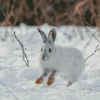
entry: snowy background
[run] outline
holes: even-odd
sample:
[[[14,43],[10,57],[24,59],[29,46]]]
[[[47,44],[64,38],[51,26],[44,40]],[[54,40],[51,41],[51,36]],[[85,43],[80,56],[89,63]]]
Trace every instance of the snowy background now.
[[[92,57],[87,60],[86,60],[84,73],[83,73],[78,82],[76,82],[69,87],[67,87],[67,81],[64,80],[59,77],[60,76],[56,77],[55,81],[52,85],[48,87],[46,84],[46,79],[43,84],[39,85],[35,84],[35,80],[41,75],[41,71],[39,61],[39,55],[41,48],[43,44],[41,37],[37,29],[38,27],[36,26],[27,26],[24,24],[22,24],[18,27],[12,27],[14,28],[8,27],[0,27],[0,37],[4,37],[5,32],[7,32],[8,37],[6,41],[2,42],[1,40],[0,43],[0,100],[99,100],[100,98],[100,53],[99,51],[95,53]],[[55,28],[57,32],[57,38],[55,42],[55,45],[66,46],[71,46],[79,49],[82,53],[85,59],[94,52],[97,45],[99,45],[99,44],[84,27],[66,26],[55,27],[45,24],[41,26],[39,28],[45,32],[47,34],[53,28]],[[21,50],[16,50],[18,49],[16,48],[21,49],[21,48],[18,42],[10,35],[15,31],[17,36],[23,44],[25,48],[27,48],[25,52],[26,52],[29,62],[29,67],[26,66],[25,63],[22,58],[23,58],[23,54]],[[95,27],[95,28],[87,27],[93,34],[99,28]],[[96,32],[95,35],[99,40],[100,38],[100,32]],[[84,38],[83,40],[82,40],[80,35],[79,28]],[[86,46],[87,42],[91,39],[91,42]]]

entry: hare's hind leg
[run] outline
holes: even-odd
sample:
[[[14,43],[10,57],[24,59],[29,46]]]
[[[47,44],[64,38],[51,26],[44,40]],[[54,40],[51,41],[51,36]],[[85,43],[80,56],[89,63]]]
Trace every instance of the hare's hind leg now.
[[[57,70],[53,70],[50,75],[48,79],[47,84],[49,86],[54,82],[54,78],[56,71]]]
[[[35,82],[36,84],[40,84],[43,83],[43,79],[49,74],[50,70],[51,69],[45,69],[44,73],[38,78],[37,78]]]
[[[60,77],[66,80],[67,80],[67,76],[65,75],[66,76],[60,75]],[[72,83],[72,82],[68,81],[67,87],[73,84]]]
[[[67,87],[73,84],[72,83],[72,82],[69,81],[67,85]]]

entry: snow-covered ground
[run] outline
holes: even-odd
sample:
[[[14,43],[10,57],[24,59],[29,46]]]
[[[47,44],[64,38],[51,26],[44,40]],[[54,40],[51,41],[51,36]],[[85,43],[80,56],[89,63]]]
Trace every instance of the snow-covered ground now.
[[[70,86],[68,88],[67,85],[67,81],[64,80],[59,77],[60,76],[56,77],[55,81],[52,85],[48,87],[46,84],[46,79],[43,84],[39,85],[35,84],[35,80],[41,75],[41,71],[39,61],[39,55],[42,45],[43,45],[41,37],[38,31],[37,30],[37,26],[30,27],[32,26],[27,26],[21,23],[20,27],[13,27],[15,28],[7,27],[0,27],[0,36],[4,37],[5,31],[7,31],[8,35],[8,39],[4,42],[0,41],[0,100],[99,100],[100,98],[100,53],[99,51],[95,53],[92,57],[87,60],[85,64],[86,64],[84,72],[80,78],[78,82],[76,82]],[[70,46],[80,49],[85,59],[91,54],[93,53],[96,47],[96,46],[100,44],[93,38],[88,46],[86,46],[86,44],[91,38],[92,37],[90,33],[86,31],[85,27],[80,27],[80,31],[81,31],[84,37],[84,39],[82,40],[79,32],[78,27],[72,26],[61,26],[59,27],[55,27],[57,32],[57,38],[55,42],[56,45],[65,46]],[[15,30],[16,34],[20,40],[23,44],[25,48],[27,48],[25,52],[26,52],[29,62],[30,66],[28,68],[25,64],[23,60],[23,55],[21,50],[17,50],[16,48],[21,49],[21,48],[18,42],[11,35]],[[53,27],[46,24],[43,25],[39,27],[47,34]],[[93,34],[98,29],[96,28],[92,28],[88,27],[88,28]],[[99,40],[100,36],[99,38],[100,33],[96,32],[95,35],[96,35]],[[68,40],[72,38],[72,40]]]

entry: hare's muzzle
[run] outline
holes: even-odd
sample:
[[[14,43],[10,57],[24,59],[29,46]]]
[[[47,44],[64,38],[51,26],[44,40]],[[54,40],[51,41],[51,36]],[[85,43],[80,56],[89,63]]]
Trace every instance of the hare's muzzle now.
[[[45,60],[45,55],[42,55],[42,58],[44,62]]]
[[[47,54],[45,49],[42,55],[42,58],[44,62],[47,58]]]

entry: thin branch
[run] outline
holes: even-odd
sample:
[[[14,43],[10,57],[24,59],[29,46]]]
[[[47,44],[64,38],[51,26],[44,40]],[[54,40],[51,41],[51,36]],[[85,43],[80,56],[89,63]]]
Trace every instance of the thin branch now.
[[[13,25],[17,25],[16,24],[19,18],[24,6],[25,0],[23,0],[22,3],[22,4],[19,9],[19,11],[15,20],[13,24]]]
[[[27,66],[29,66],[29,62],[27,58],[27,56],[25,52],[26,47],[25,49],[22,43],[17,37],[14,31],[14,35],[12,35],[15,39],[16,37],[17,42],[18,41],[22,48],[23,56],[23,60]]]
[[[100,43],[100,42],[94,34],[85,26],[84,26],[91,34],[96,40]]]
[[[3,4],[2,3],[3,0],[1,0],[0,3],[0,9],[4,17],[6,18],[7,15],[6,14],[4,11],[4,7],[5,8]]]
[[[98,29],[98,28],[93,26],[87,22],[85,21],[81,21],[86,24],[87,24],[87,25],[92,27],[96,29]],[[100,30],[98,30],[99,31],[100,33]]]
[[[90,39],[83,48],[85,49],[90,43],[93,38],[92,36]]]
[[[94,52],[89,56],[85,59],[85,61],[95,54],[99,49],[100,51],[100,48],[98,48],[98,45],[97,45]]]
[[[92,4],[95,9],[98,13],[99,17],[100,17],[99,11],[94,4],[92,0]]]
[[[89,41],[88,41],[84,47],[84,50],[87,46],[87,44],[88,46],[93,38],[92,36]],[[98,29],[97,31],[95,31],[93,35],[95,35],[95,33],[99,31]]]
[[[19,98],[15,96],[15,94],[10,90],[9,89],[0,79],[0,84],[4,87],[5,87],[6,90],[17,100],[19,100]]]

